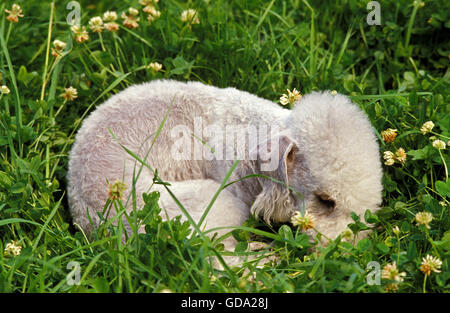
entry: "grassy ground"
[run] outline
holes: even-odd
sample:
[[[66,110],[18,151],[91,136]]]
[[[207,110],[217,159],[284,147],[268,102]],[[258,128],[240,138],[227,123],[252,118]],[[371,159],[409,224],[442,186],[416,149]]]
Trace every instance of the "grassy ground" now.
[[[8,0],[0,5],[0,84],[8,87],[0,97],[0,292],[159,292],[167,289],[174,292],[391,292],[445,292],[449,290],[449,268],[450,230],[449,205],[450,185],[448,177],[450,127],[449,84],[450,43],[448,39],[450,6],[448,1],[381,1],[381,25],[369,26],[366,21],[368,1],[257,1],[217,0],[194,1],[162,0],[156,5],[162,16],[149,23],[138,1],[80,1],[81,25],[109,10],[118,11],[120,28],[117,32],[94,33],[88,27],[89,39],[82,43],[76,42],[66,19],[73,9],[67,10],[65,1],[17,1],[24,11],[17,24],[6,19],[13,2]],[[65,192],[68,154],[76,131],[85,115],[110,96],[132,84],[156,78],[196,80],[222,87],[234,86],[277,102],[287,88],[307,93],[313,90],[327,89],[350,95],[369,116],[376,130],[398,129],[394,142],[385,142],[380,135],[381,151],[398,152],[393,164],[384,166],[383,209],[376,215],[355,216],[355,222],[348,227],[355,233],[370,226],[375,230],[370,237],[354,245],[338,238],[326,248],[312,251],[305,235],[288,225],[271,228],[252,220],[234,233],[241,242],[236,250],[243,252],[248,238],[274,242],[272,252],[281,260],[278,264],[255,269],[252,263],[218,272],[206,260],[220,251],[220,244],[202,235],[188,238],[188,224],[178,220],[163,222],[158,219],[158,207],[154,194],[147,197],[144,212],[147,234],[131,237],[125,245],[120,241],[122,228],[105,224],[91,241],[71,224]],[[402,282],[383,278],[378,285],[368,283],[367,277],[377,277],[375,271],[395,262],[398,271],[406,273]],[[139,9],[139,27],[130,29],[123,26],[120,14],[130,7]],[[428,255],[441,259],[440,272],[423,273],[422,260]],[[198,10],[199,25],[180,20],[182,11],[189,8]],[[429,224],[417,224],[416,214],[420,212],[429,212],[434,217]],[[55,38],[67,43],[59,57],[51,55]],[[66,277],[79,264],[81,283],[73,285]],[[77,99],[69,100],[61,96],[70,85],[77,89]],[[433,129],[423,135],[420,129],[427,120],[434,123]],[[162,70],[156,72],[147,66],[152,62],[162,63]],[[447,145],[445,149],[435,148],[438,138]],[[402,159],[400,147],[406,152],[406,160]],[[20,248],[12,248],[11,241]]]

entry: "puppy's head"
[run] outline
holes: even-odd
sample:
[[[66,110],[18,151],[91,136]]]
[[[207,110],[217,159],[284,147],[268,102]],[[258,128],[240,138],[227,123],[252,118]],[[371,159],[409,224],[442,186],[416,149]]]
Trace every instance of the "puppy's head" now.
[[[381,184],[382,171],[377,140],[370,122],[365,114],[345,96],[326,93],[313,93],[303,97],[295,106],[286,122],[288,131],[278,137],[279,167],[268,175],[285,184],[277,183],[273,180],[265,180],[261,194],[257,197],[252,208],[255,213],[262,215],[266,221],[284,222],[289,221],[295,211],[299,211],[303,208],[315,218],[315,229],[330,238],[334,238],[342,232],[352,220],[350,215],[352,211],[361,215],[368,209],[373,212],[377,211],[381,202],[382,182]]]

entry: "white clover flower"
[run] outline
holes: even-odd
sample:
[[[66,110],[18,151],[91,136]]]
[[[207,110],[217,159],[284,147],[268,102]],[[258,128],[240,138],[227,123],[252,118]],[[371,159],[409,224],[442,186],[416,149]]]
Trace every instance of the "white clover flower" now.
[[[431,213],[423,211],[424,212],[420,212],[415,215],[415,219],[418,225],[422,224],[423,225],[428,229],[430,228],[429,223],[433,220],[433,216]]]
[[[108,186],[108,195],[109,199],[114,200],[123,199],[125,190],[127,189],[127,187],[125,183],[119,180],[115,180],[113,183],[109,183]]]
[[[389,151],[385,151],[383,155],[384,160],[385,160],[384,164],[390,166],[394,164],[395,160],[395,156],[393,152]]]
[[[181,19],[183,22],[187,22],[191,24],[200,24],[199,18],[198,17],[198,13],[196,10],[192,9],[189,9],[182,12]]]
[[[5,12],[9,14],[6,18],[6,19],[12,23],[16,23],[19,21],[19,17],[23,17],[22,10],[20,6],[16,4],[12,4],[12,9],[10,10],[5,9]]]
[[[148,65],[148,68],[152,69],[155,73],[161,70],[162,68],[162,64],[161,64],[157,62],[153,62]]]
[[[88,32],[86,30],[86,26],[74,25],[71,28],[71,29],[75,36],[75,41],[81,43],[88,40],[89,38]]]
[[[394,141],[397,135],[397,129],[393,129],[389,128],[380,132],[380,134],[384,142],[385,141],[386,143],[390,143]]]
[[[53,44],[54,48],[59,51],[61,51],[65,49],[66,45],[66,43],[60,40],[56,40],[58,39],[54,40],[52,44]]]
[[[97,33],[101,33],[103,30],[104,29],[103,22],[102,18],[100,16],[96,16],[96,17],[91,18],[89,22],[89,26],[92,31],[92,32]]]
[[[287,90],[288,94],[283,94],[280,98],[280,103],[283,105],[292,104],[296,101],[301,99],[302,95],[294,88],[291,92],[288,88]]]
[[[389,159],[385,161],[384,164],[388,166],[392,166],[395,162],[395,160],[393,159]]]
[[[418,3],[418,7],[420,8],[423,8],[425,5],[425,3],[421,1],[422,2],[419,2],[415,0],[414,2],[413,0],[413,4],[415,7]]]
[[[104,27],[107,31],[112,32],[117,32],[119,28],[119,24],[118,24],[115,22],[109,22],[105,24]]]
[[[137,9],[130,7],[128,11],[129,15],[134,16],[136,16],[140,13],[139,12]]]
[[[395,154],[396,161],[397,159],[400,163],[404,164],[406,161],[407,156],[405,150],[402,148],[398,148]]]
[[[4,252],[5,255],[17,256],[20,255],[22,247],[19,245],[13,240],[11,242],[6,245]]]
[[[144,8],[143,11],[148,14],[148,22],[150,23],[156,19],[160,17],[161,13],[161,12],[155,9],[156,8],[152,6],[148,6]]]
[[[426,257],[422,258],[422,262],[420,268],[420,269],[424,274],[429,276],[431,273],[431,271],[438,273],[442,272],[439,269],[441,268],[442,262],[439,258],[431,256],[432,255],[427,255]]]
[[[124,11],[121,16],[124,21],[123,20],[123,25],[128,28],[133,29],[138,27],[139,25],[138,23],[140,19],[137,17],[139,13],[139,11],[131,7],[130,7],[128,11],[128,16]]]
[[[157,3],[160,1],[158,0],[140,0],[139,3],[140,4],[143,6],[151,6],[155,4],[153,3]]]
[[[298,211],[297,210],[293,216],[292,215],[291,222],[293,225],[298,227],[305,231],[314,227],[315,220],[313,216],[307,212],[306,211],[304,216],[302,216],[301,212]]]
[[[400,231],[399,227],[397,226],[395,226],[392,230],[395,235],[399,235]]]
[[[435,125],[432,121],[429,121],[425,122],[422,126],[420,130],[424,135],[429,132],[431,132],[431,131]]]
[[[57,57],[61,56],[62,53],[66,46],[66,43],[62,41],[58,40],[54,40],[52,44],[53,44],[53,49],[52,47],[51,54],[55,57]]]
[[[294,102],[301,99],[302,95],[295,89],[297,88],[294,88],[291,93],[288,89],[287,92],[288,90],[289,98],[290,98],[292,102]]]
[[[285,94],[283,94],[280,98],[280,102],[282,105],[286,105],[290,103],[289,100],[288,96]]]
[[[67,101],[72,101],[77,98],[78,94],[77,89],[73,88],[75,87],[69,86],[71,87],[65,88],[65,92],[60,96],[62,97]]]
[[[352,240],[353,236],[353,232],[348,228],[347,228],[341,233],[343,238],[349,241]]]
[[[383,268],[382,273],[382,278],[385,279],[392,280],[398,282],[403,282],[406,275],[406,273],[404,272],[399,272],[398,268],[397,270],[396,262],[391,263],[393,264],[388,264]]]
[[[387,284],[386,288],[386,292],[388,292],[392,293],[397,291],[398,289],[398,284],[396,283],[389,283],[391,284]]]
[[[113,22],[117,20],[118,18],[118,16],[116,12],[114,11],[105,11],[103,15],[103,20],[106,22]]]
[[[437,149],[440,150],[445,149],[446,147],[446,143],[443,141],[439,139],[432,141],[432,146]]]
[[[2,95],[6,95],[10,93],[10,89],[5,85],[2,85],[0,88],[1,93]]]

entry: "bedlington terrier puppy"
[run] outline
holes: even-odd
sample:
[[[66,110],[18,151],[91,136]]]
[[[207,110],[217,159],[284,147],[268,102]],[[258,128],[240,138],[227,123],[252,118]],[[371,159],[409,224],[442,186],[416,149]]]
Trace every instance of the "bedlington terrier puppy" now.
[[[160,204],[163,216],[184,215],[162,185],[152,185],[154,174],[151,169],[157,169],[160,178],[171,184],[170,188],[197,223],[227,175],[229,185],[220,192],[201,228],[206,229],[241,225],[252,213],[268,222],[288,222],[296,211],[306,210],[315,220],[315,227],[311,235],[320,232],[330,238],[336,238],[352,221],[350,213],[362,214],[368,209],[375,213],[381,204],[382,172],[377,137],[366,115],[345,96],[328,92],[313,92],[295,103],[292,111],[272,102],[234,88],[219,88],[196,82],[181,82],[170,80],[156,80],[151,82],[132,86],[110,98],[85,119],[77,135],[70,154],[68,177],[68,196],[71,213],[75,222],[88,232],[92,230],[87,214],[87,209],[96,227],[100,222],[96,212],[103,209],[108,198],[108,181],[122,180],[127,187],[123,199],[130,196],[133,178],[141,164],[123,148],[126,147],[146,163],[135,185],[138,205],[142,205],[141,194],[152,190],[161,191]]]

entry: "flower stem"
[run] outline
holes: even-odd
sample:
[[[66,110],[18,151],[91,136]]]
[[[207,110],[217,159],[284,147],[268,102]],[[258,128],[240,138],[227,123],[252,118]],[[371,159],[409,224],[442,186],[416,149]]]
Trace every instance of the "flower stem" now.
[[[437,249],[433,240],[429,234],[428,229],[425,227],[424,226],[425,230],[425,234],[428,240],[431,244],[433,249],[438,257],[441,258],[441,257]]]
[[[102,37],[102,34],[100,33],[98,33],[99,37],[100,44],[103,51],[106,52],[106,49],[105,49]]]
[[[424,275],[423,289],[423,293],[426,293],[426,284],[427,276],[429,275]]]
[[[6,44],[8,43],[12,28],[12,23],[9,23],[8,31],[5,39]]]
[[[436,132],[430,131],[431,134],[438,136],[443,138],[450,139],[450,137],[437,133]]]
[[[442,154],[441,149],[438,149],[438,151],[443,162],[444,168],[445,169],[446,181],[448,180],[448,169],[444,158]]]

